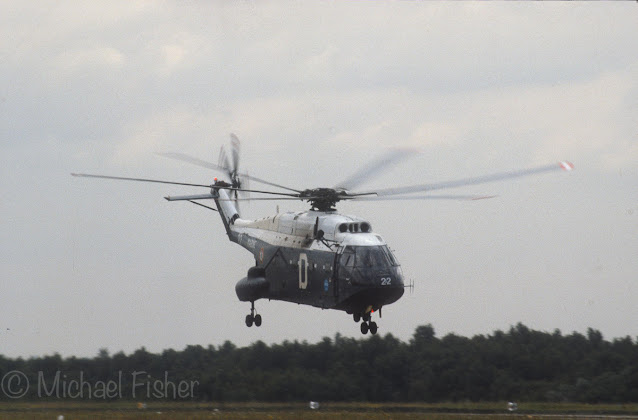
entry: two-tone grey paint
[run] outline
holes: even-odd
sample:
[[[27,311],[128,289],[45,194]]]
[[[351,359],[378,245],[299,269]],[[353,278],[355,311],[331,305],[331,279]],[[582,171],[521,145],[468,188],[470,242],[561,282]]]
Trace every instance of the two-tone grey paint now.
[[[370,223],[360,218],[340,214],[335,211],[323,211],[290,212],[256,220],[242,220],[225,190],[212,188],[216,204],[230,240],[238,244],[253,254],[255,265],[246,276],[237,283],[236,290],[239,300],[253,302],[259,299],[273,299],[324,308],[343,310],[357,318],[369,319],[369,314],[399,299],[404,293],[403,278],[400,267],[382,237],[372,232]]]

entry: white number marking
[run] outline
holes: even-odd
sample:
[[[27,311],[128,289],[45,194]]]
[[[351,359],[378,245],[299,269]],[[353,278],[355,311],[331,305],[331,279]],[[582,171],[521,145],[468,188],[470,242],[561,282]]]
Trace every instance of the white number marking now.
[[[306,289],[308,284],[308,259],[307,254],[301,253],[299,257],[298,265],[299,277],[299,289]]]

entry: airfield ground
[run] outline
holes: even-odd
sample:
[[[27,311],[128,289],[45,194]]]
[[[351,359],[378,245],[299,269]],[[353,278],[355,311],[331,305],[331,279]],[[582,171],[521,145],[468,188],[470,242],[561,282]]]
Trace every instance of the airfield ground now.
[[[487,420],[509,418],[526,419],[559,418],[574,419],[638,419],[638,405],[532,404],[519,404],[519,409],[515,412],[507,412],[506,403],[407,404],[323,403],[318,410],[311,410],[307,404],[273,404],[251,403],[231,404],[209,403],[176,403],[148,402],[145,406],[141,403],[117,401],[112,403],[96,402],[6,402],[0,403],[0,418],[13,420],[34,419],[62,420],[89,419],[169,419],[173,420],[226,419],[274,419],[289,420],[308,419],[325,420],[330,419],[381,420],[393,419],[397,420],[418,419],[443,420],[460,419]]]

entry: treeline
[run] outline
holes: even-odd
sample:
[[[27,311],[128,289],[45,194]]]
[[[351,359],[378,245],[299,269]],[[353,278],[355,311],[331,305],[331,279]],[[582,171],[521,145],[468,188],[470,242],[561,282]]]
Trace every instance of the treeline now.
[[[401,341],[390,334],[356,339],[337,335],[314,344],[298,341],[267,345],[260,341],[242,349],[227,341],[222,346],[189,346],[182,351],[166,350],[159,354],[148,353],[143,347],[128,356],[122,352],[111,355],[104,349],[94,358],[62,358],[58,355],[26,359],[9,359],[0,356],[0,375],[11,393],[21,389],[19,383],[31,385],[23,398],[43,398],[35,384],[45,381],[46,398],[53,398],[54,377],[58,376],[58,387],[80,380],[85,389],[81,396],[94,398],[97,385],[110,382],[119,387],[117,395],[98,395],[98,399],[133,398],[133,389],[138,391],[136,397],[158,397],[144,394],[144,385],[137,382],[143,379],[174,382],[162,398],[174,398],[178,382],[191,383],[189,399],[204,401],[340,401],[407,402],[532,400],[536,401],[617,402],[638,402],[638,342],[629,337],[606,341],[598,330],[589,329],[585,335],[576,332],[565,336],[558,330],[552,333],[531,330],[519,323],[506,332],[496,331],[490,335],[478,335],[468,339],[451,333],[439,339],[431,325],[419,326],[408,343]],[[9,400],[6,390],[0,393],[0,399]],[[24,374],[22,381],[14,375],[14,370]]]

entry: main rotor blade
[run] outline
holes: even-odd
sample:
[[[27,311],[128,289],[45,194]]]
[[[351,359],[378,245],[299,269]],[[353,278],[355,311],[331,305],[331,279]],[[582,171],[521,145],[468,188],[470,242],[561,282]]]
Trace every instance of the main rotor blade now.
[[[77,177],[108,179],[132,181],[147,182],[165,184],[174,185],[189,186],[210,188],[214,187],[231,191],[237,191],[250,192],[283,196],[292,197],[299,199],[297,194],[284,193],[278,192],[259,190],[252,190],[231,187],[199,184],[176,182],[152,179],[123,177],[114,176],[100,175],[77,173],[73,173],[70,175]]]
[[[206,168],[211,169],[222,171],[225,173],[229,170],[221,166],[196,158],[182,153],[174,152],[169,152],[165,153],[157,153],[158,155],[169,158],[182,161]],[[238,175],[243,178],[249,179],[263,184],[299,193],[302,191],[294,189],[277,184],[258,178],[254,176],[243,173],[239,173]]]
[[[349,200],[360,201],[382,201],[405,200],[460,200],[467,201],[487,199],[498,197],[495,195],[488,196],[468,195],[426,195],[424,196],[391,196],[369,197],[355,197]]]
[[[199,206],[213,211],[218,212],[218,210],[214,208],[203,204],[196,201],[188,200],[191,203]]]
[[[189,201],[211,199],[221,201],[234,201],[273,200],[303,200],[305,199],[294,197],[267,197],[245,198],[229,198],[225,199],[213,196],[212,194],[203,194],[201,195],[173,196],[169,196],[163,197],[168,201]]]
[[[224,199],[218,199],[218,201],[254,201],[279,200],[302,200],[313,199],[317,197],[301,198],[300,196],[299,198],[293,197],[254,197],[252,198],[240,198],[236,199],[232,198]]]
[[[564,161],[557,164],[553,164],[532,168],[476,177],[430,184],[423,184],[410,186],[382,189],[374,191],[379,196],[386,196],[406,194],[417,192],[421,192],[459,187],[462,186],[476,185],[491,182],[528,176],[561,170],[565,170],[569,171],[573,169],[573,164]]]
[[[267,194],[297,198],[301,199],[298,194],[285,193],[261,190],[248,189],[231,187],[217,186],[215,186],[215,188],[226,189],[224,190],[232,191],[247,192]]]
[[[364,166],[348,178],[339,183],[335,187],[335,189],[341,189],[350,190],[369,180],[374,176],[380,175],[382,171],[397,164],[401,161],[406,159],[416,153],[416,150],[410,149],[397,149],[391,149],[373,161]]]
[[[175,185],[190,186],[211,188],[211,185],[187,183],[176,182],[160,180],[140,178],[119,177],[115,176],[100,175],[77,173],[71,173],[72,176],[79,177],[94,178],[109,179],[118,180],[135,181],[157,183]]]

